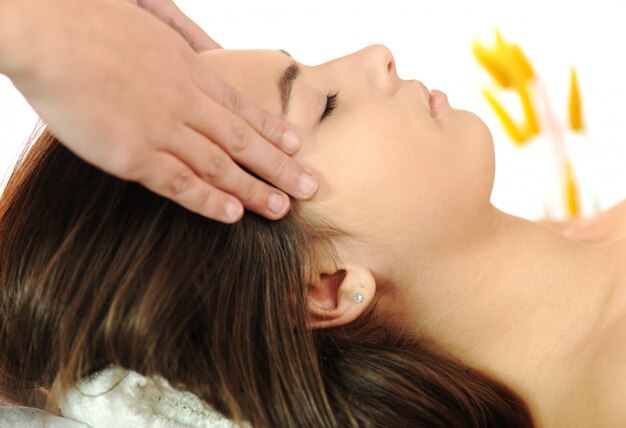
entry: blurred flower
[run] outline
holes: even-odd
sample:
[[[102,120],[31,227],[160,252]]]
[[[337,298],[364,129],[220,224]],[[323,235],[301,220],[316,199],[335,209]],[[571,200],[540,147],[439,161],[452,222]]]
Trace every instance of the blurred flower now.
[[[531,95],[526,86],[521,86],[516,89],[520,98],[524,112],[526,121],[526,127],[525,132],[528,138],[537,135],[539,132],[539,127],[536,118],[532,100]]]
[[[581,100],[578,85],[577,74],[575,68],[571,66],[570,79],[570,85],[568,103],[568,120],[570,127],[573,131],[581,131],[584,129],[582,117]]]
[[[505,41],[497,29],[495,31],[496,42],[493,48],[489,49],[484,47],[479,41],[474,40],[472,48],[474,54],[478,61],[491,75],[498,84],[503,88],[515,88],[525,85],[534,78],[535,74],[532,66],[519,46]]]
[[[521,145],[528,139],[526,137],[518,127],[507,111],[491,92],[487,88],[482,89],[483,94],[494,111],[499,120],[510,139],[516,144]]]
[[[580,215],[579,191],[572,167],[565,149],[563,129],[552,108],[544,86],[527,57],[518,45],[505,41],[496,28],[495,33],[495,43],[490,49],[474,39],[472,46],[473,53],[479,63],[489,74],[496,84],[495,89],[482,88],[482,93],[509,137],[516,146],[523,146],[541,132],[535,110],[535,100],[541,100],[543,105],[544,124],[551,136],[551,140],[554,150],[556,167],[562,174],[563,191],[562,198],[565,213],[571,218]],[[572,66],[570,76],[570,83],[568,105],[568,118],[570,129],[581,132],[584,128],[581,110],[581,102],[576,72]],[[518,95],[524,114],[524,122],[517,122],[497,98],[497,91],[513,91]]]
[[[577,217],[580,213],[580,209],[578,197],[578,187],[574,177],[571,165],[568,159],[565,164],[565,197],[567,212],[570,218]]]
[[[533,104],[533,93],[529,90],[535,77],[534,69],[521,49],[518,45],[505,42],[498,30],[495,31],[496,42],[492,49],[485,48],[479,41],[474,40],[472,47],[473,52],[478,62],[486,69],[497,84],[503,89],[510,89],[516,91],[520,99],[525,117],[525,122],[518,126],[510,115],[492,92],[483,88],[483,94],[493,109],[512,141],[518,145],[522,145],[539,133],[539,129]]]

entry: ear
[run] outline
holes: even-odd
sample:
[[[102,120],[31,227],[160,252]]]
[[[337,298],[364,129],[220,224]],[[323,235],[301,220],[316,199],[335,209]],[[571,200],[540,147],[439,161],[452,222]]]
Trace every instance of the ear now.
[[[375,280],[371,272],[366,268],[360,265],[350,265],[330,273],[320,273],[311,285],[309,283],[309,293],[308,304],[309,316],[308,327],[314,329],[335,327],[347,324],[358,318],[373,301],[376,288]]]

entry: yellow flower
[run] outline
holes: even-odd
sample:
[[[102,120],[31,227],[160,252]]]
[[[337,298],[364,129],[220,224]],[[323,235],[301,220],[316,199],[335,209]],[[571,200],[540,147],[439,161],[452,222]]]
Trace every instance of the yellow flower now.
[[[520,98],[525,118],[525,124],[518,126],[504,107],[500,104],[492,93],[484,89],[483,93],[499,119],[512,141],[518,145],[522,145],[539,132],[539,128],[533,104],[532,91],[530,85],[535,76],[533,68],[519,46],[505,41],[497,29],[495,33],[496,43],[491,49],[486,48],[479,41],[474,40],[472,48],[475,56],[479,63],[485,68],[500,87],[515,90]]]
[[[565,198],[566,210],[570,217],[570,218],[577,217],[580,213],[578,193],[578,187],[574,177],[571,165],[568,159],[565,163]]]
[[[524,112],[526,121],[526,130],[527,139],[539,133],[539,128],[536,117],[531,97],[531,95],[525,86],[521,86],[516,89],[520,98]]]
[[[479,41],[474,40],[472,48],[474,54],[479,63],[485,68],[499,85],[504,88],[509,88],[522,86],[534,78],[535,74],[532,66],[521,49],[518,45],[509,43],[504,40],[498,30],[495,30],[496,42],[493,48],[489,49],[485,48]]]
[[[573,131],[581,131],[584,129],[582,117],[581,100],[578,86],[577,75],[575,68],[571,66],[570,81],[570,88],[568,102],[568,120],[570,127]]]
[[[510,74],[507,68],[502,66],[499,57],[490,52],[481,44],[476,40],[474,40],[472,47],[473,52],[477,60],[490,74],[495,81],[502,87],[508,87],[511,85]]]
[[[527,136],[519,128],[506,110],[490,91],[483,89],[482,91],[489,104],[490,104],[505,130],[508,135],[513,142],[521,146],[527,140]]]

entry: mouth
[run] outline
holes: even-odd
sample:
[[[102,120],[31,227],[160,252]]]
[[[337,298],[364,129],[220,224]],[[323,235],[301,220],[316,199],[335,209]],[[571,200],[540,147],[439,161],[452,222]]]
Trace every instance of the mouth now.
[[[448,105],[448,101],[447,96],[444,92],[435,89],[429,90],[422,82],[417,80],[412,80],[420,86],[422,91],[424,95],[424,103],[427,104],[430,111],[431,117],[437,118],[443,109]]]
[[[449,105],[447,95],[443,92],[439,90],[434,89],[429,92],[429,102],[431,114],[432,118],[437,118],[444,108]]]

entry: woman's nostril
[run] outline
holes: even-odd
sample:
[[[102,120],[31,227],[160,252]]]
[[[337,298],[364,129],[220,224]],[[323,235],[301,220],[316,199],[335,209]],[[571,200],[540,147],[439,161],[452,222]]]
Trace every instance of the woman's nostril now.
[[[393,61],[389,61],[387,67],[388,72],[391,72],[393,68]]]

